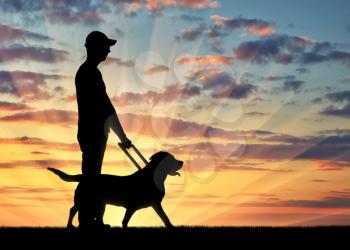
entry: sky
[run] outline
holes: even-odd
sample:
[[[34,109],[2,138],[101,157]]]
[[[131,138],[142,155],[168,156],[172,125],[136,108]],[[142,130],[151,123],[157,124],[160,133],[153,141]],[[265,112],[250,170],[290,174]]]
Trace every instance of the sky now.
[[[107,90],[127,135],[147,158],[160,150],[169,152],[185,163],[180,177],[167,177],[163,207],[174,225],[234,226],[251,225],[281,226],[308,225],[350,225],[350,219],[350,33],[349,0],[276,1],[238,0],[115,0],[94,1],[74,0],[0,0],[0,226],[65,226],[72,203],[76,183],[65,183],[45,169],[50,166],[75,175],[81,172],[81,152],[76,138],[78,117],[74,80],[76,71],[86,58],[84,45],[87,34],[96,29],[117,40],[106,61],[99,65]],[[104,174],[129,175],[137,170],[117,146],[118,138],[110,133],[102,170]],[[161,226],[162,222],[151,208],[136,212],[129,226]],[[125,211],[119,207],[107,206],[104,222],[119,227]]]

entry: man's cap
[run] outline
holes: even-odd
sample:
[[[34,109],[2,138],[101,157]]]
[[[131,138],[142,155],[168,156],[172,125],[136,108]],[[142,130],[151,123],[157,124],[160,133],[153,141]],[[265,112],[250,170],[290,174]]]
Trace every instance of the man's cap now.
[[[92,31],[91,34],[90,32],[86,38],[85,47],[93,47],[108,46],[112,46],[116,44],[117,40],[111,39],[110,39],[103,33],[99,31]]]

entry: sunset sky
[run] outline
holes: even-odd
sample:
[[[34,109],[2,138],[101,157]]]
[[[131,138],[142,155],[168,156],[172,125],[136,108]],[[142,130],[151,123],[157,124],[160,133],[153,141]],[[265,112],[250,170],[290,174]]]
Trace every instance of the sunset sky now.
[[[74,80],[75,73],[85,58],[85,38],[90,31],[99,30],[119,41],[111,49],[108,59],[99,66],[107,88],[107,92],[115,107],[127,135],[147,158],[157,151],[168,151],[184,162],[181,177],[168,177],[166,183],[167,192],[162,205],[174,225],[271,225],[276,226],[350,224],[350,0],[287,0],[112,0],[95,1],[73,0],[0,0],[0,226],[65,226],[72,203],[76,183],[66,183],[45,169],[50,166],[74,174],[81,173],[81,152],[76,138],[77,128],[77,109]],[[118,140],[115,134],[110,133],[102,172],[115,175],[129,175],[137,170],[117,146]],[[163,224],[151,208],[136,212],[129,226],[159,226]],[[124,209],[108,205],[104,222],[120,227]]]

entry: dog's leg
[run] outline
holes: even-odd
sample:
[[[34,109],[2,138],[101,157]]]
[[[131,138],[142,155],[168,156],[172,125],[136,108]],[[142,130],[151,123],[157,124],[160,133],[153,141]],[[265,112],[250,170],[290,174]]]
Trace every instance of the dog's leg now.
[[[124,229],[127,228],[128,223],[130,219],[136,210],[132,208],[127,208],[122,222],[122,225]]]
[[[99,207],[99,208],[96,215],[96,219],[97,225],[105,228],[110,228],[110,225],[108,224],[104,224],[103,219],[106,206],[107,205],[102,203]]]
[[[156,204],[152,206],[158,215],[162,220],[166,227],[171,228],[173,228],[174,227],[165,213],[160,203],[158,204]]]
[[[72,224],[74,216],[75,216],[78,211],[77,207],[74,205],[70,210],[69,218],[68,220],[67,227],[70,228],[74,228],[73,224]]]

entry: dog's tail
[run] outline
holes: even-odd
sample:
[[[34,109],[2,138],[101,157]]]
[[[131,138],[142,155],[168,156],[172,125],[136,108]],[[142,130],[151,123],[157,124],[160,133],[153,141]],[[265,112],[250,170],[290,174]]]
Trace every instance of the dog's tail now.
[[[50,168],[46,168],[50,171],[57,175],[63,180],[67,182],[78,182],[80,181],[82,176],[81,174],[79,175],[69,175],[65,173],[64,172],[54,168],[48,167]]]

